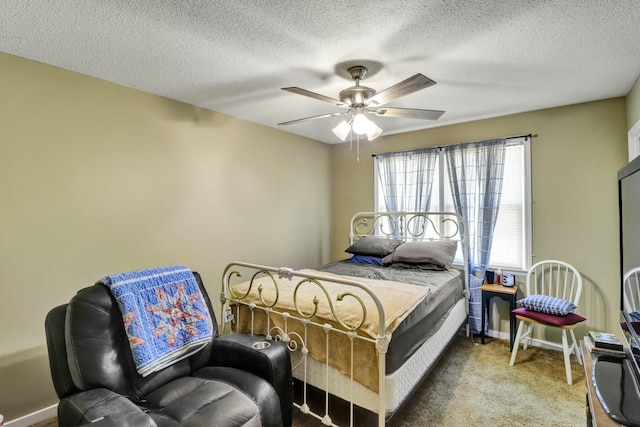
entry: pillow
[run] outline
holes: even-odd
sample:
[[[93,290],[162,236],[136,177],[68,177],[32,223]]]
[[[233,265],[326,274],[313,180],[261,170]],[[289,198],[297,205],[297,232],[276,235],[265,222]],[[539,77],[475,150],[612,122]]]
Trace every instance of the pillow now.
[[[391,253],[400,245],[404,242],[401,240],[385,238],[370,236],[366,236],[355,242],[348,248],[344,251],[356,255],[364,255],[378,257],[382,258]]]
[[[408,269],[421,270],[440,271],[444,271],[448,269],[437,265],[427,263],[423,264],[399,263],[393,263],[385,266],[389,268]]]
[[[528,310],[535,311],[558,316],[565,316],[570,313],[574,313],[577,307],[569,301],[545,295],[531,295],[518,301],[517,302]]]
[[[383,265],[381,257],[377,257],[364,255],[352,255],[352,256],[349,260],[350,262],[359,263],[364,263],[369,264],[378,265],[382,266]]]
[[[386,265],[397,263],[420,264],[432,264],[443,269],[449,269],[453,263],[457,247],[457,242],[448,240],[440,240],[436,241],[408,242],[401,245],[392,253],[383,259],[383,264]]]
[[[571,325],[585,321],[587,319],[575,313],[570,313],[565,316],[557,316],[535,311],[527,310],[524,306],[513,310],[512,313],[516,315],[520,315],[536,321],[542,323],[555,326],[562,326]]]

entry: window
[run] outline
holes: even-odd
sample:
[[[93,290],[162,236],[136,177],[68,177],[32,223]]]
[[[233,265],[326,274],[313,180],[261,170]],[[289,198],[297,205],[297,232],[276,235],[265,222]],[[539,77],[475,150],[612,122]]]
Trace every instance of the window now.
[[[424,149],[397,153],[382,164],[376,160],[375,207],[376,211],[388,212],[395,211],[455,211],[445,151],[442,147]],[[506,139],[503,182],[499,208],[491,246],[490,266],[495,269],[499,267],[510,270],[527,270],[531,262],[531,202],[530,179],[530,137],[519,137]],[[456,261],[462,263],[462,257],[459,253]]]
[[[629,162],[639,155],[640,155],[640,120],[635,123],[635,124],[628,132],[628,142]]]

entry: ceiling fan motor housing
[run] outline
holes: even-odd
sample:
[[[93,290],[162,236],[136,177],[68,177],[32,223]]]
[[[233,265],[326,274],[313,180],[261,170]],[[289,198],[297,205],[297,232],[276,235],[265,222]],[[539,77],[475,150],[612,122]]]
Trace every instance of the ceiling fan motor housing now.
[[[375,90],[371,88],[363,86],[354,86],[344,90],[340,92],[339,97],[340,101],[348,105],[353,107],[358,106],[364,106],[368,105],[368,101],[372,96],[376,94]]]
[[[340,101],[352,107],[368,106],[367,100],[377,93],[375,90],[371,88],[359,85],[360,80],[364,78],[368,70],[365,66],[358,65],[350,67],[347,71],[353,80],[355,80],[355,86],[348,88],[340,92],[339,97]]]

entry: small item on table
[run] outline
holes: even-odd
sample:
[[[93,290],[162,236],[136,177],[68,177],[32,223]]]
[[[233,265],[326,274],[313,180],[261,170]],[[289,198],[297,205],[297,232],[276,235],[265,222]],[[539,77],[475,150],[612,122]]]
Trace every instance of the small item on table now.
[[[615,334],[611,333],[595,331],[589,331],[588,334],[592,342],[596,348],[601,349],[606,349],[620,352],[624,350],[623,346],[621,342]]]
[[[502,285],[506,287],[513,287],[515,284],[515,278],[513,273],[504,273],[502,276]]]
[[[489,284],[494,284],[495,276],[495,272],[491,270],[487,270],[486,273],[486,283]]]

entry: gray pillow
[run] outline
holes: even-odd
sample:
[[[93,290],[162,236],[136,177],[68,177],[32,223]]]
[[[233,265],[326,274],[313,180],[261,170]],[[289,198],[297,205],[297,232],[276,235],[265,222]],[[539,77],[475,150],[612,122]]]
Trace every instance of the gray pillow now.
[[[369,236],[365,236],[355,242],[348,248],[344,251],[356,255],[364,255],[378,257],[382,258],[393,252],[397,247],[404,242],[401,240]]]
[[[421,264],[431,264],[445,269],[449,269],[453,263],[457,247],[457,242],[448,240],[439,240],[437,241],[407,242],[401,245],[392,253],[387,256],[383,259],[383,264],[388,265],[396,263]]]
[[[444,271],[448,269],[434,264],[427,263],[423,263],[419,264],[407,263],[398,262],[394,263],[385,265],[386,267],[391,268],[406,269],[419,270],[440,271]]]

